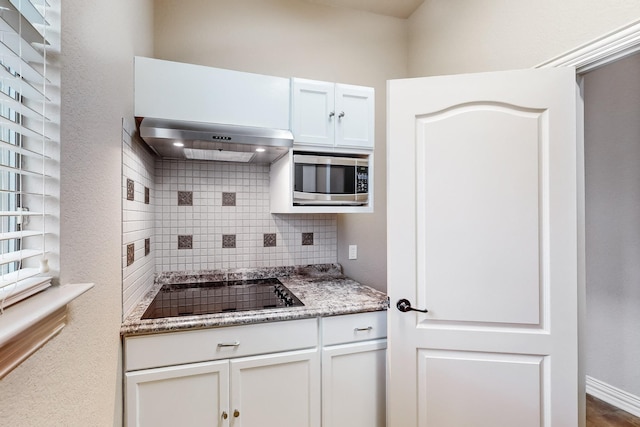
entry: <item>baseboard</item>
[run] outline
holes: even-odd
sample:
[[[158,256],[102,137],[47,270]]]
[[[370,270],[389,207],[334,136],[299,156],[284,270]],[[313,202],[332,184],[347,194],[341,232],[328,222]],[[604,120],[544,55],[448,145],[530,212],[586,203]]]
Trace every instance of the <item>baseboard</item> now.
[[[586,376],[586,392],[595,397],[634,415],[640,417],[640,397],[636,396],[589,376]]]

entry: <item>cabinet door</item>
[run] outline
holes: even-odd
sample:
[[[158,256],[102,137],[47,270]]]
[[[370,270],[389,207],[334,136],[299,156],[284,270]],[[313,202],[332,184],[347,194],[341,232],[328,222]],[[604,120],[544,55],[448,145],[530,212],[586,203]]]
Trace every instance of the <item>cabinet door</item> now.
[[[374,88],[341,84],[335,84],[335,97],[336,131],[335,146],[373,149],[375,140],[374,136],[375,108]]]
[[[320,363],[318,349],[313,349],[236,359],[231,361],[231,427],[320,427]]]
[[[229,360],[182,365],[125,373],[126,389],[126,426],[133,427],[215,426],[228,427],[229,418],[223,418],[223,412],[228,412]]]
[[[386,339],[326,347],[323,349],[322,364],[322,427],[384,427],[386,422],[385,406],[386,402],[386,379],[385,375],[386,363]]]
[[[328,146],[334,146],[336,113],[334,107],[334,84],[325,82],[294,78],[292,82],[292,127],[295,143]]]

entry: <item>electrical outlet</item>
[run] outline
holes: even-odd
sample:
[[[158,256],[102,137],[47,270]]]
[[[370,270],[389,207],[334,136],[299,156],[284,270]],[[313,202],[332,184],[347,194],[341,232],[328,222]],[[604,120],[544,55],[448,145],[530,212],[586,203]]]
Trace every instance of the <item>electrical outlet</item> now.
[[[348,259],[353,260],[357,259],[357,245],[349,245],[349,252]]]

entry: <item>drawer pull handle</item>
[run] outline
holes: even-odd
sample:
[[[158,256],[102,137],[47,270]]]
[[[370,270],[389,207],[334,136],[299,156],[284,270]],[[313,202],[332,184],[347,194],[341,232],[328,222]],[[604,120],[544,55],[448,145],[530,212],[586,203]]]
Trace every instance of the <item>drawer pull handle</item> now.
[[[237,347],[241,344],[240,343],[239,341],[236,341],[232,343],[218,343],[217,346],[218,348],[229,347]]]
[[[359,328],[355,328],[354,331],[357,332],[366,331],[370,331],[374,328],[371,326],[367,326],[369,327]]]

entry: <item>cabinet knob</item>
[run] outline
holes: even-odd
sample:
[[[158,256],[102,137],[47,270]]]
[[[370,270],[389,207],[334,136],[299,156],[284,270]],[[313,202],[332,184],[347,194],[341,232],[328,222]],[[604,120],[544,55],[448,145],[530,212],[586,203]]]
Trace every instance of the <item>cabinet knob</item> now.
[[[226,420],[228,417],[228,415],[226,411],[223,411],[222,416],[222,418]]]
[[[345,114],[344,111],[340,112],[339,116],[337,117],[342,118],[346,115]]]
[[[233,415],[235,418],[239,417],[240,413],[237,409],[235,409]]]
[[[329,118],[331,118],[335,116],[335,111],[334,113],[333,111],[329,113]]]

